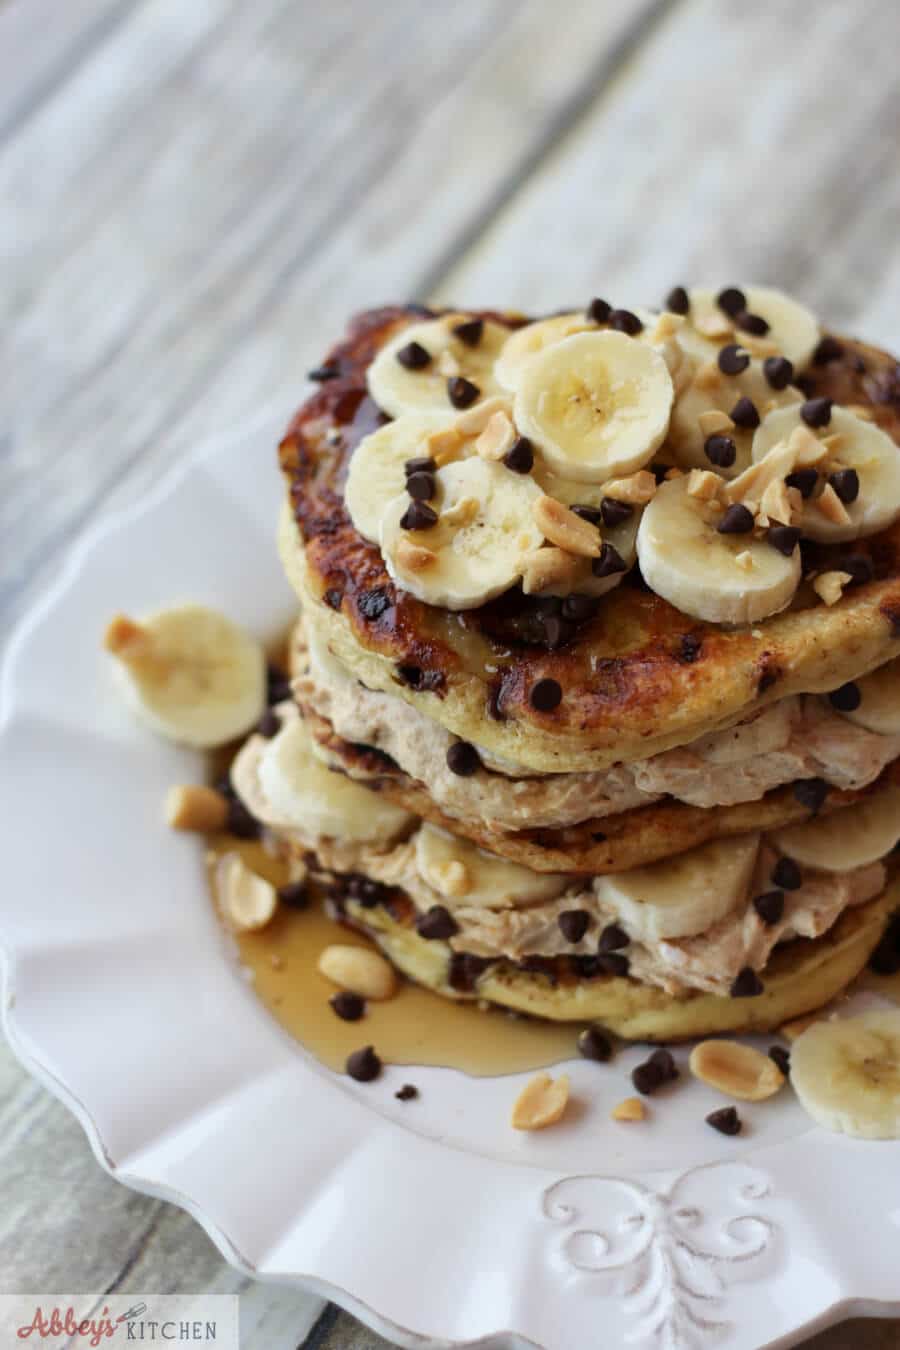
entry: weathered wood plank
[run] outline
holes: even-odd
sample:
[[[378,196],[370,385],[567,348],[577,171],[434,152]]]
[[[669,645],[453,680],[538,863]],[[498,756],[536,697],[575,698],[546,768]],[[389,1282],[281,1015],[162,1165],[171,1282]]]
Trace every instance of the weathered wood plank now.
[[[61,6],[56,0],[13,0],[13,3],[0,3],[0,141],[14,134],[45,100],[59,90],[72,73],[90,59],[96,49],[126,17],[134,0],[70,0]]]
[[[877,0],[862,13],[833,0],[816,5],[814,23],[805,7],[729,0],[693,0],[653,34],[627,72],[507,205],[494,224],[445,277],[437,292],[458,302],[510,302],[526,308],[554,308],[599,291],[623,302],[658,301],[677,280],[758,279],[781,284],[803,296],[834,323],[867,331],[872,321],[899,338],[900,283],[900,141],[900,89],[895,72],[896,7],[891,0]]]
[[[11,444],[0,506],[0,611],[9,617],[17,591],[47,572],[57,548],[136,464],[140,469],[127,491],[136,492],[191,440],[277,400],[287,410],[302,392],[301,373],[354,307],[405,294],[478,214],[495,178],[512,176],[605,60],[612,44],[658,6],[643,0],[608,8],[573,0],[564,26],[538,0],[461,7],[452,24],[414,23],[415,0],[368,11],[364,32],[353,4],[327,6],[306,26],[289,0],[271,0],[227,14],[225,0],[192,8],[183,32],[171,9],[148,0],[99,54],[82,87],[75,78],[65,99],[47,106],[0,158],[0,194],[14,205],[1,244],[12,254],[14,283],[0,304],[7,325],[0,385]],[[32,180],[35,159],[45,166],[39,184]]]

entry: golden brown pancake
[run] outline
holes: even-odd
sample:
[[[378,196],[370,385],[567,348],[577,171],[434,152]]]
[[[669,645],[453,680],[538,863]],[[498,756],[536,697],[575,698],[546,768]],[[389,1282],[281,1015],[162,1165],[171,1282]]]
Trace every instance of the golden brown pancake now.
[[[280,530],[280,549],[289,578],[306,604],[319,605],[334,655],[369,687],[395,693],[457,735],[537,771],[593,770],[659,752],[736,721],[763,704],[799,692],[826,692],[900,654],[900,522],[878,536],[830,547],[804,545],[806,564],[819,570],[838,568],[850,554],[871,559],[875,578],[848,590],[838,604],[794,608],[749,627],[728,629],[689,618],[644,587],[635,572],[554,650],[549,650],[539,601],[516,590],[462,616],[424,604],[393,585],[377,548],[357,534],[344,507],[343,490],[350,456],[361,438],[385,420],[366,392],[366,369],[376,351],[400,326],[420,319],[422,311],[388,308],[361,315],[327,358],[331,377],[297,413],[279,450],[290,503]],[[805,392],[869,408],[878,424],[900,442],[900,367],[892,355],[842,338],[842,355],[798,375]],[[551,712],[537,711],[528,699],[535,682],[549,676],[562,686],[562,702]],[[489,314],[513,327],[522,320]]]

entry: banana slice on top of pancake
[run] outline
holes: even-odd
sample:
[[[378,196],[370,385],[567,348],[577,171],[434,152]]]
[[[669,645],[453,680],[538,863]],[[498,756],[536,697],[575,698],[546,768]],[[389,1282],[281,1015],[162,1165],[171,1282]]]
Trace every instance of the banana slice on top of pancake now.
[[[754,622],[787,607],[799,584],[801,573],[800,549],[794,545],[787,556],[766,537],[754,536],[754,516],[739,502],[725,508],[718,498],[707,499],[691,495],[689,475],[662,483],[643,513],[637,537],[637,551],[643,576],[650,588],[684,613],[709,622],[739,624]]]
[[[825,543],[847,541],[879,533],[900,517],[900,448],[881,428],[822,397],[772,412],[766,416],[753,437],[752,458],[756,464],[788,440],[797,428],[804,428],[822,440],[825,450],[819,473],[804,484],[805,497],[799,526],[804,537]]]
[[[451,413],[471,406],[483,399],[501,392],[494,370],[494,364],[511,331],[508,327],[488,320],[467,318],[464,314],[452,314],[404,327],[382,347],[370,365],[367,374],[368,392],[381,409],[394,418],[406,413]]]
[[[403,491],[408,477],[407,468],[411,461],[429,459],[433,453],[428,439],[450,426],[455,416],[435,413],[407,413],[382,426],[361,440],[351,456],[344,493],[345,504],[355,529],[365,538],[372,542],[378,543],[382,517],[388,504]]]
[[[651,346],[619,331],[581,332],[545,347],[527,362],[514,399],[515,425],[536,445],[549,468],[567,479],[597,484],[635,472],[646,465],[666,436],[674,393],[672,379],[663,356]]]
[[[514,472],[503,464],[474,456],[445,465],[433,475],[433,496],[429,502],[417,502],[404,492],[389,502],[381,521],[380,546],[387,570],[398,584],[425,603],[453,610],[476,608],[506,591],[521,576],[526,556],[544,543],[544,535],[536,520],[534,508],[544,494],[530,475]]]
[[[707,361],[695,367],[691,380],[678,396],[672,411],[667,443],[679,467],[713,469],[729,480],[742,472],[751,464],[753,435],[765,416],[775,408],[800,403],[803,395],[792,385],[775,388],[767,377],[761,359],[750,359],[744,368],[733,374],[724,373],[716,364]]]
[[[694,288],[689,291],[689,306],[684,327],[679,331],[678,340],[692,356],[701,361],[716,359],[719,350],[725,345],[746,340],[751,351],[756,343],[763,343],[770,354],[778,353],[799,370],[807,364],[821,336],[818,320],[807,308],[775,288],[748,285],[721,289]]]

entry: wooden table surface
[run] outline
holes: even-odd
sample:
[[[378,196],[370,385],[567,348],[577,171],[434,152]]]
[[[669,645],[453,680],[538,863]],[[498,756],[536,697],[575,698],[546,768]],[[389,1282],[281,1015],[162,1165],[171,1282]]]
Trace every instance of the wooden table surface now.
[[[602,293],[618,303],[657,302],[674,282],[764,280],[794,290],[836,326],[900,347],[900,10],[896,0],[794,0],[618,0],[475,0],[447,7],[436,0],[253,0],[15,0],[0,9],[0,308],[0,631],[4,634],[52,576],[75,537],[101,514],[136,499],[188,448],[268,406],[288,415],[305,393],[304,378],[354,308],[414,298],[551,310]],[[254,1350],[383,1346],[382,1340],[313,1297],[250,1284],[228,1268],[192,1219],[166,1204],[125,1191],[98,1169],[75,1122],[1,1050],[0,1055],[0,1291],[241,1291],[245,1345]],[[815,1338],[817,1350],[898,1346],[900,1323],[853,1322]]]

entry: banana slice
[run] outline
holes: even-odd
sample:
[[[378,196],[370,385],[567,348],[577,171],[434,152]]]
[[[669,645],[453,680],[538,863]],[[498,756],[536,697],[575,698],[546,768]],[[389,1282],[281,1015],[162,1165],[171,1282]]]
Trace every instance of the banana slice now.
[[[627,475],[645,466],[665,437],[674,394],[672,380],[663,357],[649,345],[615,331],[600,331],[573,335],[544,349],[528,361],[515,397],[515,421],[520,431],[535,442],[551,469],[568,478],[589,483]]]
[[[173,741],[205,749],[220,746],[246,733],[263,714],[266,695],[266,660],[262,645],[223,615],[200,605],[186,605],[156,612],[137,622],[120,615],[111,621],[104,637],[104,647],[115,657],[125,678],[124,686],[137,713],[158,733]]]
[[[454,414],[411,413],[398,417],[364,438],[352,453],[345,488],[345,504],[355,528],[363,537],[373,542],[378,543],[381,519],[388,504],[404,490],[406,479],[404,466],[408,460],[429,455],[428,436],[452,424]]]
[[[415,836],[415,863],[421,879],[451,903],[497,909],[554,899],[563,892],[570,879],[564,875],[534,872],[527,868],[482,851],[472,844],[428,824],[423,824]]]
[[[769,329],[762,337],[780,354],[788,358],[798,370],[807,364],[820,338],[820,329],[815,316],[805,307],[779,290],[762,286],[745,286],[740,288],[747,302],[746,312],[764,320]],[[752,349],[754,336],[735,321],[738,316],[726,312],[716,301],[720,291],[704,288],[695,288],[690,291],[688,321],[680,331],[677,339],[691,355],[702,361],[714,359],[722,345],[746,340]]]
[[[871,1011],[854,1017],[817,1021],[791,1044],[790,1079],[802,1106],[814,1120],[825,1128],[857,1138],[892,1139],[900,1137],[900,1009]]]
[[[605,331],[605,325],[599,325],[583,311],[560,314],[528,324],[512,333],[507,339],[495,366],[496,379],[507,389],[514,393],[520,386],[526,366],[533,357],[566,338],[579,333]],[[636,308],[632,311],[641,320],[645,329],[637,336],[643,341],[649,341],[662,351],[664,341],[652,338],[659,315],[642,308]]]
[[[484,320],[477,342],[471,341],[472,322],[461,314],[450,314],[437,319],[411,325],[398,332],[378,353],[367,371],[368,392],[381,409],[394,418],[406,413],[452,413],[455,408],[470,406],[467,402],[453,403],[448,392],[449,381],[460,378],[475,386],[477,391],[471,402],[502,392],[494,372],[494,364],[511,331],[506,326]],[[466,325],[471,338],[466,340],[454,331]]]
[[[759,835],[753,834],[712,842],[661,862],[622,873],[595,877],[593,887],[599,901],[621,920],[632,939],[649,943],[695,935],[705,931],[747,900],[758,852]]]
[[[728,480],[735,477],[750,465],[754,428],[752,424],[754,413],[760,421],[772,407],[788,406],[802,401],[801,392],[791,385],[780,391],[773,390],[766,379],[760,360],[751,360],[747,369],[735,376],[704,370],[699,377],[695,376],[675,401],[667,441],[678,465],[684,468],[713,468]],[[733,423],[715,430],[704,415],[718,411]],[[707,454],[707,443],[713,434],[718,437]],[[723,436],[731,442],[731,446],[722,443]],[[732,421],[731,414],[737,413],[737,420]]]
[[[845,408],[834,406],[827,426],[817,429],[820,438],[838,437],[835,448],[812,496],[805,502],[800,527],[804,536],[825,543],[845,541],[873,535],[888,527],[900,516],[900,450],[891,437],[873,423],[864,421]],[[796,406],[772,411],[763,421],[753,437],[752,456],[754,462],[761,460],[777,445],[787,440],[796,427],[805,425]],[[816,505],[826,485],[826,475],[841,469],[854,470],[858,478],[858,494],[855,499],[844,503],[844,509],[836,519]]]
[[[787,607],[799,584],[802,569],[798,547],[787,558],[765,540],[748,533],[720,533],[717,528],[723,517],[716,503],[694,498],[687,493],[687,476],[662,483],[642,516],[637,538],[637,552],[644,579],[653,590],[684,613],[706,621],[737,624],[751,623]]]
[[[900,839],[900,787],[889,786],[881,789],[871,797],[827,815],[773,833],[770,837],[780,851],[804,866],[832,873],[847,872],[883,859]]]
[[[439,513],[438,522],[429,529],[405,530],[400,523],[411,503],[405,492],[388,504],[382,519],[380,543],[387,570],[396,582],[425,603],[457,611],[482,605],[508,589],[521,576],[524,556],[544,542],[531,510],[542,493],[530,475],[512,472],[501,463],[471,457],[445,466],[435,473],[436,495],[430,505]]]
[[[312,737],[301,718],[293,718],[267,743],[259,762],[258,779],[273,814],[286,827],[294,826],[311,835],[362,842],[389,841],[401,833],[415,818],[342,774],[327,769],[314,755]]]
[[[856,681],[862,699],[857,709],[841,714],[849,720],[871,731],[884,735],[900,735],[900,657],[887,663],[863,678]]]

